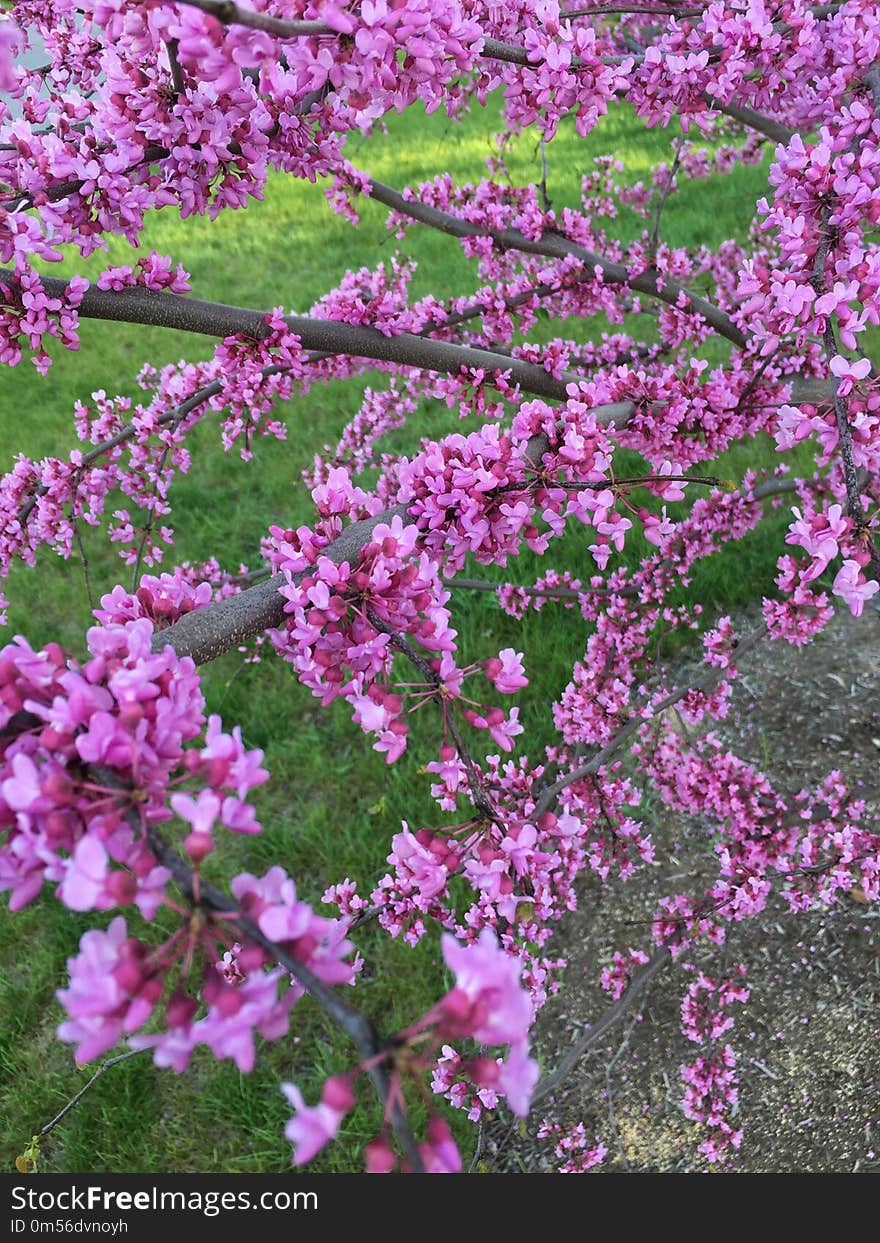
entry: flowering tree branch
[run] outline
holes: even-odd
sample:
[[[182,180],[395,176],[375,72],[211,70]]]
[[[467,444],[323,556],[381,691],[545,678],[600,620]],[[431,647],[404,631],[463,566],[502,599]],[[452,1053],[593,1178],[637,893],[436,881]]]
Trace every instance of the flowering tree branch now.
[[[341,354],[456,374],[466,367],[490,377],[499,371],[526,391],[559,400],[565,398],[567,385],[578,380],[574,375],[558,379],[548,374],[544,369],[519,360],[466,346],[420,337],[407,333],[387,337],[375,329],[338,322],[292,315],[284,317],[285,323],[306,348],[333,355]],[[153,326],[221,338],[241,335],[258,340],[270,334],[263,312],[136,288],[118,291],[91,287],[84,292],[77,312],[86,318]],[[15,308],[15,273],[0,269],[0,304]],[[49,298],[63,298],[68,282],[46,277],[40,282]]]
[[[157,829],[150,829],[148,836],[151,849],[163,866],[167,867],[183,894],[195,909],[203,909],[226,919],[249,941],[265,950],[269,957],[290,972],[334,1023],[352,1042],[364,1061],[412,1172],[424,1172],[422,1160],[402,1102],[393,1092],[386,1064],[387,1046],[368,1019],[324,984],[304,963],[268,938],[254,921],[242,915],[235,904],[220,891],[200,878],[197,883],[193,870],[166,842]]]
[[[284,581],[283,575],[275,575],[207,608],[191,611],[154,637],[157,648],[170,643],[178,654],[190,656],[198,664],[207,663],[265,630],[281,625],[284,618],[284,599],[279,593]],[[373,517],[354,522],[323,550],[323,554],[338,564],[355,561],[360,550],[368,544],[377,525],[390,523],[396,518],[406,519],[407,505],[399,505]],[[791,480],[776,480],[757,487],[754,500],[760,501],[792,491],[796,485]],[[624,409],[600,410],[595,412],[600,419],[614,422],[629,413]],[[540,458],[541,442],[536,440],[527,456]],[[450,585],[473,586],[451,580]]]
[[[690,293],[677,283],[650,270],[632,275],[623,264],[610,261],[555,233],[544,235],[537,239],[528,238],[518,230],[487,228],[443,211],[413,197],[408,197],[371,177],[367,182],[369,196],[396,212],[442,232],[459,237],[489,237],[501,250],[512,250],[555,258],[574,257],[582,263],[586,271],[610,285],[623,285],[634,292],[646,294],[672,306],[683,305],[704,319],[714,330],[740,348],[746,348],[748,337],[723,310],[712,305],[698,295]]]
[[[717,833],[716,867],[703,895],[660,893],[650,924],[657,954],[618,948],[600,980],[618,1000],[538,1088],[544,1100],[587,1046],[619,1018],[670,955],[722,939],[726,924],[762,913],[776,879],[793,912],[829,904],[857,883],[870,901],[880,893],[880,837],[837,773],[792,796],[724,747],[710,723],[725,714],[740,657],[761,637],[801,646],[823,631],[840,600],[857,616],[880,588],[874,533],[880,509],[877,376],[859,341],[880,318],[877,133],[877,12],[860,1],[773,13],[760,4],[574,9],[418,0],[403,5],[285,4],[283,16],[218,0],[99,7],[41,18],[46,66],[28,69],[33,12],[20,0],[0,22],[0,88],[16,102],[0,107],[0,361],[51,366],[48,338],[76,350],[83,316],[213,336],[211,359],[140,371],[141,401],[97,392],[74,413],[82,451],[34,460],[20,454],[0,483],[0,575],[50,549],[65,558],[82,549],[81,527],[104,525],[134,576],[94,601],[85,658],[18,636],[0,652],[0,884],[17,910],[49,884],[69,910],[116,913],[83,936],[59,999],[67,1017],[58,1030],[85,1063],[127,1036],[179,1071],[199,1045],[250,1070],[256,1042],[286,1036],[290,1009],[308,991],[357,1049],[358,1066],[325,1082],[316,1106],[287,1084],[295,1162],[308,1162],[353,1108],[355,1077],[370,1074],[385,1109],[380,1133],[363,1151],[368,1170],[395,1169],[394,1132],[407,1169],[458,1170],[462,1162],[442,1115],[430,1104],[426,1139],[415,1137],[405,1114],[407,1092],[480,1115],[501,1099],[524,1118],[538,1078],[527,1034],[560,969],[548,944],[554,924],[576,905],[583,870],[624,877],[656,856],[647,821],[635,811],[644,788],[679,815],[698,816]],[[201,865],[231,833],[260,832],[249,791],[268,778],[259,753],[208,711],[196,666],[265,632],[270,647],[323,705],[340,699],[389,764],[417,738],[437,813],[375,845],[387,868],[365,897],[348,875],[323,893],[340,918],[317,916],[283,868],[231,877],[228,894],[205,883]],[[356,226],[361,198],[383,203],[398,237],[412,220],[458,238],[478,270],[479,290],[449,302],[409,294],[415,263],[402,256],[348,273],[304,317],[191,299],[186,271],[153,252],[100,272],[93,284],[41,275],[71,248],[86,257],[113,235],[138,243],[146,214],[157,207],[212,216],[262,197],[271,173],[325,183],[330,208]],[[294,530],[271,525],[260,546],[266,570],[183,564],[152,574],[172,543],[170,481],[191,467],[190,431],[212,411],[223,447],[250,459],[255,436],[285,438],[288,400],[373,369],[351,421],[303,472],[315,515]],[[464,573],[555,549],[563,559],[526,588],[500,587],[497,604],[515,620],[551,599],[576,608],[572,665],[541,746],[517,750],[531,716],[497,701],[527,687],[532,655],[506,647],[463,662],[452,591],[492,586]],[[419,102],[452,115],[499,96],[505,135],[484,179],[460,186],[445,172],[400,193],[349,164],[344,140]],[[356,977],[349,934],[368,919],[408,944],[434,934],[455,985],[404,1031],[386,1040],[336,990]],[[711,1162],[735,1147],[736,1049],[722,1040],[749,993],[742,981],[699,974],[682,999],[682,1031],[703,1050],[683,1072],[685,1114],[712,1132],[700,1149]],[[631,185],[612,153],[587,164],[571,202],[546,194],[547,152],[566,118],[583,138],[621,98],[646,122],[735,141],[676,145],[675,159]],[[657,227],[671,183],[760,162],[766,137],[778,143],[749,240],[673,247]],[[750,534],[785,495],[795,501],[760,624],[743,639],[726,615],[705,624],[693,567]],[[401,455],[382,440],[434,402],[470,421]],[[659,652],[668,632],[700,633],[702,668],[687,684],[671,688]],[[503,170],[506,136],[531,131],[544,176],[520,187]],[[750,441],[753,467],[736,490],[720,485],[720,456]],[[589,1169],[602,1155],[551,1122],[569,1169]],[[626,242],[610,234],[623,208],[646,225]],[[180,920],[161,945],[128,931],[131,907],[148,939]],[[534,332],[539,317],[592,331]],[[797,451],[797,479],[774,454]],[[413,712],[426,704],[426,730],[409,730]],[[404,657],[417,680],[399,680]]]
[[[679,688],[655,704],[651,704],[646,714],[634,714],[589,761],[572,769],[543,789],[535,807],[536,817],[544,814],[567,786],[595,775],[618,753],[626,741],[642,728],[648,719],[658,716],[678,704],[694,691],[706,694],[717,687],[724,675],[722,670],[714,669],[694,682]],[[743,655],[767,634],[766,627],[760,626],[736,644],[737,657]]]

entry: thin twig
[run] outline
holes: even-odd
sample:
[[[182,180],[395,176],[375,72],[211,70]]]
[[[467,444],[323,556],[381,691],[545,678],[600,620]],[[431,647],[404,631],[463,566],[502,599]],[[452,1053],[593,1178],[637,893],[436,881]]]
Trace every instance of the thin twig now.
[[[614,1067],[628,1047],[638,1018],[634,1018],[631,1022],[620,1045],[610,1060],[605,1064],[604,1069],[608,1107],[609,1124],[616,1143],[621,1160],[625,1169],[629,1171],[630,1165],[623,1148],[615,1113],[613,1089],[611,1075]]]
[[[84,582],[90,609],[94,611],[96,604],[92,589],[88,559],[79,528],[77,516],[73,515],[72,522],[73,534],[80,556]]]
[[[43,1136],[52,1131],[65,1116],[109,1069],[138,1055],[149,1050],[143,1049],[133,1049],[115,1056],[107,1060],[99,1067],[88,1081],[64,1106],[57,1115],[38,1132],[38,1136]]]
[[[655,265],[659,239],[659,230],[662,213],[668,197],[672,190],[674,181],[679,165],[684,146],[684,136],[678,136],[674,144],[674,157],[668,172],[667,180],[659,195],[647,249],[648,256],[651,266]]]
[[[671,952],[666,948],[661,948],[646,964],[633,974],[629,985],[618,1001],[574,1043],[553,1072],[543,1077],[533,1094],[531,1107],[555,1092],[589,1047],[597,1041],[628,1012],[640,993],[653,977],[671,961]]]
[[[473,1174],[476,1169],[482,1154],[482,1150],[484,1141],[484,1122],[481,1114],[478,1124],[477,1140],[472,1160],[468,1172],[469,1174]]]
[[[548,173],[547,146],[546,141],[543,137],[540,140],[540,150],[542,171],[542,175],[538,187],[544,212],[549,213],[552,208],[552,202],[549,196],[547,183]]]
[[[155,487],[152,496],[152,505],[147,507],[148,511],[138,546],[133,569],[131,592],[136,592],[139,583],[141,566],[147,542],[150,537],[155,521],[162,475],[177,432],[184,415],[179,413],[177,420],[172,423],[169,435],[154,471]]]
[[[503,229],[466,220],[452,213],[444,211],[416,198],[411,199],[371,177],[368,183],[369,197],[382,203],[399,214],[455,237],[490,237],[500,250],[510,250],[556,258],[574,257],[580,260],[591,275],[601,267],[603,284],[622,286],[699,315],[719,334],[741,348],[745,347],[750,338],[723,310],[669,278],[647,270],[633,275],[623,263],[610,260],[554,232],[543,233],[539,238],[528,237],[517,229]]]

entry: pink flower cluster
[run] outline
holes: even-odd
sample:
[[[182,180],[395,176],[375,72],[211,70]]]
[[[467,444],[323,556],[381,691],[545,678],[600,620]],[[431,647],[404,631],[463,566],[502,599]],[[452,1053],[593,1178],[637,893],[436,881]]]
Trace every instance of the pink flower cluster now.
[[[441,940],[444,961],[456,979],[453,987],[426,1016],[399,1035],[392,1073],[397,1091],[404,1074],[417,1075],[431,1064],[432,1055],[442,1044],[442,1056],[434,1071],[434,1092],[446,1094],[459,1107],[470,1093],[491,1109],[502,1095],[515,1115],[525,1116],[538,1075],[538,1066],[528,1055],[528,1034],[534,1011],[527,992],[520,985],[521,965],[500,946],[494,934],[486,928],[475,942],[465,946],[446,933]],[[350,1076],[326,1079],[318,1106],[307,1106],[296,1085],[282,1084],[283,1091],[297,1112],[284,1132],[294,1145],[294,1162],[304,1165],[336,1135],[345,1116],[355,1106]],[[426,1172],[459,1172],[461,1159],[447,1124],[436,1114],[429,1119],[427,1141],[418,1147]],[[379,1135],[364,1148],[368,1172],[391,1172],[398,1163],[387,1135],[387,1118]],[[481,1054],[466,1060],[445,1042],[473,1040],[482,1046],[509,1045],[507,1057],[495,1059]]]
[[[710,1130],[709,1138],[701,1143],[699,1149],[709,1162],[713,1164],[729,1153],[729,1149],[738,1150],[742,1144],[743,1134],[742,1129],[735,1129],[728,1119],[735,1109],[738,1101],[738,1080],[736,1074],[737,1055],[729,1044],[715,1051],[697,1057],[692,1064],[682,1066],[681,1074],[686,1087],[683,1105],[685,1116],[690,1120],[702,1123]]]
[[[89,931],[82,938],[79,955],[69,961],[70,984],[57,994],[70,1019],[59,1026],[60,1039],[77,1044],[76,1057],[79,1064],[95,1058],[125,1036],[132,1048],[152,1049],[156,1065],[184,1071],[196,1046],[206,1045],[217,1059],[231,1058],[241,1072],[251,1071],[255,1060],[255,1035],[273,1041],[288,1034],[290,1011],[305,991],[258,946],[230,942],[223,923],[187,923],[157,948],[127,934],[125,918],[118,916],[105,932]],[[345,923],[316,916],[309,905],[297,899],[294,883],[279,866],[260,878],[241,873],[232,883],[240,915],[254,920],[261,931],[328,984],[351,983],[358,965],[344,960],[353,947],[345,937]],[[149,1018],[161,1018],[161,1031],[139,1035]],[[229,947],[217,962],[217,945]]]
[[[153,626],[146,618],[89,630],[89,659],[80,665],[54,644],[36,652],[20,637],[0,651],[0,832],[0,890],[10,890],[13,910],[31,902],[47,880],[57,886],[58,897],[73,910],[103,910],[134,903],[150,919],[164,900],[169,872],[157,862],[148,837],[149,827],[170,820],[173,809],[191,824],[187,847],[202,858],[216,824],[247,833],[260,830],[247,794],[269,776],[261,766],[262,752],[245,750],[238,728],[226,734],[217,715],[206,723],[198,676],[190,659],[179,660],[171,648],[151,652]],[[197,797],[168,790],[191,778],[204,784]],[[186,747],[202,737],[201,748]]]
[[[156,291],[167,290],[174,293],[186,293],[191,289],[190,276],[179,263],[176,270],[172,270],[172,262],[169,257],[159,255],[152,251],[149,255],[140,259],[134,267],[124,265],[106,268],[95,281],[97,288],[117,290],[139,286]]]
[[[720,1038],[732,1028],[734,1020],[729,1008],[735,1004],[746,1004],[750,990],[733,980],[714,980],[699,972],[696,980],[689,986],[681,1006],[682,1031],[695,1044],[715,1046],[708,1055],[698,1057],[692,1065],[682,1066],[681,1073],[686,1086],[684,1102],[685,1117],[703,1123],[713,1132],[699,1147],[710,1163],[717,1162],[729,1148],[738,1149],[742,1141],[742,1130],[735,1130],[730,1120],[735,1114],[738,1101],[737,1079],[735,1073],[736,1057],[730,1045],[720,1046]],[[737,973],[741,979],[746,972],[741,965]]]
[[[29,267],[20,265],[16,255],[16,269],[12,277],[0,281],[0,363],[15,366],[21,361],[25,347],[34,353],[33,363],[45,375],[52,361],[44,345],[44,338],[55,338],[67,349],[77,349],[79,345],[77,309],[89,282],[80,276],[74,276],[68,283],[63,297],[50,297],[36,273]],[[8,245],[0,230],[0,260],[7,261],[17,250],[16,241],[24,235],[29,219],[23,216],[21,223],[8,226],[12,236]]]
[[[406,688],[391,683],[393,657],[405,638],[417,643],[415,660],[427,675],[408,696],[420,702],[438,698],[445,718],[450,705],[460,699],[462,679],[474,669],[459,669],[454,660],[456,632],[449,625],[448,592],[442,587],[438,563],[418,548],[419,530],[397,515],[388,523],[375,524],[356,564],[338,563],[321,554],[322,539],[303,528],[295,532],[273,528],[272,561],[287,579],[281,590],[290,619],[286,629],[275,635],[276,648],[292,663],[302,681],[326,705],[340,696],[352,705],[354,721],[378,738],[374,746],[392,763],[405,750],[408,727],[405,717]],[[510,695],[526,685],[520,657],[509,648],[483,665],[486,678],[501,693]],[[313,493],[334,529],[336,517],[356,503],[345,472],[335,467],[326,484]],[[508,717],[499,709],[483,710],[463,707],[463,716],[471,725],[489,730],[497,744],[509,750],[511,736],[519,732],[516,708]]]
[[[555,1156],[565,1162],[557,1168],[560,1174],[580,1174],[588,1172],[604,1162],[608,1150],[602,1142],[592,1145],[586,1134],[584,1124],[580,1122],[566,1128],[561,1124],[544,1118],[538,1129],[536,1138],[555,1140]]]

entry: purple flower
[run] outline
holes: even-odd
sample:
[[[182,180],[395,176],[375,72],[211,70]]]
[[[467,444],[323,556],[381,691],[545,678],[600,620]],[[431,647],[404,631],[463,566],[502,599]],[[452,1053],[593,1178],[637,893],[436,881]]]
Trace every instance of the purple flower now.
[[[830,367],[833,375],[839,379],[838,394],[842,397],[848,395],[852,390],[855,383],[859,383],[870,375],[871,367],[870,359],[863,358],[853,363],[839,355],[835,355],[831,360]]]
[[[77,843],[72,857],[68,862],[57,896],[71,909],[80,912],[95,909],[105,909],[114,904],[113,898],[107,893],[108,861],[107,853],[102,843],[93,835],[86,835]]]
[[[306,1164],[336,1135],[343,1120],[354,1105],[354,1097],[347,1079],[336,1075],[326,1080],[323,1086],[321,1100],[317,1106],[307,1106],[298,1088],[292,1083],[283,1083],[280,1088],[297,1113],[285,1126],[285,1135],[294,1146],[293,1161],[299,1165]]]
[[[521,967],[517,959],[501,950],[495,932],[483,928],[476,943],[463,946],[450,934],[444,934],[441,943],[444,960],[455,976],[456,988],[446,997],[455,999],[449,1010],[450,1017],[468,1027],[468,1033],[480,1042],[490,1045],[523,1043],[526,1039],[533,1017],[532,1003],[520,984]],[[441,1002],[438,1008],[442,1016],[445,1002]],[[465,1011],[460,1007],[463,999],[466,1003]]]
[[[858,563],[853,560],[846,560],[834,579],[832,590],[846,602],[855,617],[862,615],[865,603],[873,597],[880,589],[880,583],[873,580],[866,580]]]

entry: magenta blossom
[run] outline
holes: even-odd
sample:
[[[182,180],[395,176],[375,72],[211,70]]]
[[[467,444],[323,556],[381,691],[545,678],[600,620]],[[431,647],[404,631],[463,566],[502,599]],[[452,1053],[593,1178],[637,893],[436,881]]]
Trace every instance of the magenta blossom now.
[[[298,1088],[292,1083],[282,1083],[281,1089],[297,1113],[285,1126],[285,1134],[294,1146],[293,1161],[299,1165],[306,1164],[331,1140],[335,1137],[343,1120],[355,1103],[350,1084],[346,1077],[335,1076],[325,1080],[320,1101],[316,1106],[307,1106]]]
[[[871,369],[870,359],[864,358],[852,362],[837,354],[830,360],[830,368],[833,375],[839,379],[838,394],[842,397],[848,395],[853,389],[854,384],[859,383],[869,376]]]
[[[853,615],[857,617],[862,614],[865,603],[873,597],[880,589],[880,583],[874,580],[867,580],[861,570],[859,563],[853,560],[846,560],[834,578],[833,591],[847,603]]]

